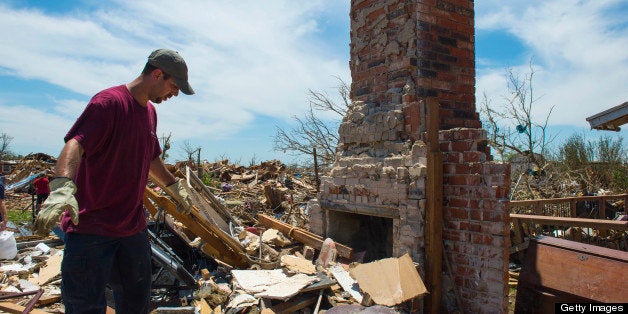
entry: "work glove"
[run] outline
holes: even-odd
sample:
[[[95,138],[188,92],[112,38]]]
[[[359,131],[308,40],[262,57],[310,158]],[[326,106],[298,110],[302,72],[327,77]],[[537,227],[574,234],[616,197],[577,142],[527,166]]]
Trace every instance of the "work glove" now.
[[[191,210],[192,206],[192,202],[188,193],[184,185],[183,180],[177,179],[174,183],[166,187],[169,193],[169,195],[173,197],[178,202],[177,211],[185,214],[189,214]]]
[[[74,196],[76,192],[77,188],[75,184],[70,178],[60,177],[61,178],[56,178],[49,183],[50,189],[51,191],[48,197],[44,202],[40,211],[37,215],[34,228],[37,234],[44,235],[48,235],[52,229],[54,227],[58,224],[61,216],[66,210],[69,211],[70,217],[72,221],[77,226],[79,222],[79,212],[77,200]]]

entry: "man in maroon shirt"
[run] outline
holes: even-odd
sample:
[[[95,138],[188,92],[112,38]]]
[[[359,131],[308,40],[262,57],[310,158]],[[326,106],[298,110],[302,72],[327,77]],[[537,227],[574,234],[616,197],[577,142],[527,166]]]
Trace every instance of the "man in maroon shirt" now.
[[[46,200],[50,193],[49,180],[46,173],[42,173],[33,181],[33,185],[35,189],[35,193],[37,197],[36,200],[36,212],[39,213],[42,203]]]
[[[51,194],[44,203],[35,223],[35,229],[40,234],[46,234],[61,221],[61,228],[66,233],[64,255],[61,267],[62,275],[61,291],[66,313],[106,313],[105,286],[110,285],[114,293],[116,313],[148,313],[151,287],[151,250],[146,229],[146,216],[142,201],[149,174],[183,205],[180,210],[188,213],[191,205],[182,181],[175,178],[166,168],[160,157],[161,150],[156,133],[157,117],[153,103],[161,103],[181,92],[190,95],[195,93],[188,82],[187,65],[176,51],[159,49],[151,53],[141,74],[130,83],[109,88],[96,94],[64,138],[65,144],[56,163],[55,172],[56,178],[50,182]]]

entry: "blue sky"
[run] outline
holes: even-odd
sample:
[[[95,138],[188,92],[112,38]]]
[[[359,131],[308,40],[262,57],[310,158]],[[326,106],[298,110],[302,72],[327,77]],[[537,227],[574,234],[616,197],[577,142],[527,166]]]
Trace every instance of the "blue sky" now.
[[[181,95],[157,106],[159,117],[158,135],[172,134],[171,158],[175,160],[184,158],[183,142],[202,147],[202,158],[212,161],[225,157],[247,165],[254,157],[257,161],[275,159],[290,162],[294,158],[272,150],[275,125],[290,129],[293,115],[301,116],[307,109],[307,90],[312,89],[334,95],[338,76],[349,83],[349,1],[290,1],[165,1],[159,0],[143,1],[45,1],[5,0],[0,3],[0,86],[0,132],[14,137],[10,149],[19,154],[41,152],[57,156],[63,145],[63,137],[93,94],[104,88],[129,82],[138,75],[150,51],[163,47],[179,50],[190,67],[190,81],[197,94],[193,96]],[[535,67],[535,93],[543,96],[533,113],[543,119],[551,105],[556,106],[549,120],[552,130],[564,137],[577,131],[596,138],[601,135],[626,136],[628,126],[618,133],[591,131],[585,118],[628,100],[628,2],[624,0],[577,1],[573,0],[527,1],[476,0],[476,84],[478,99],[484,92],[496,103],[506,94],[506,67],[518,73],[527,73],[531,58]]]

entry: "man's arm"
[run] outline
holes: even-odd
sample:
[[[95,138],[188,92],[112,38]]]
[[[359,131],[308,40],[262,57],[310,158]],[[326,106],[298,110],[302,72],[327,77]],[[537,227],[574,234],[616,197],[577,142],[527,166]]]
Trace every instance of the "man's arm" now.
[[[162,160],[158,156],[152,160],[150,164],[149,175],[151,179],[156,180],[158,184],[164,187],[168,186],[176,182],[176,179],[173,174],[169,172]]]
[[[74,181],[74,178],[81,161],[81,157],[84,151],[80,143],[74,139],[69,139],[71,140],[67,141],[58,158],[55,168],[55,177],[67,177]]]
[[[0,199],[0,215],[2,216],[2,220],[0,223],[0,231],[2,231],[6,229],[6,227],[8,220],[7,214],[3,199]]]

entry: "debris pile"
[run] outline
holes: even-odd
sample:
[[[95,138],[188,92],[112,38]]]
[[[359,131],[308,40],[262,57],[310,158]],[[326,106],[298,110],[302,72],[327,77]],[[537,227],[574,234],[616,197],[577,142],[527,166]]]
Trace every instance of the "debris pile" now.
[[[214,163],[205,163],[198,167],[192,162],[179,163],[169,168],[173,174],[186,180],[186,187],[193,200],[193,210],[188,214],[177,212],[177,202],[161,187],[151,181],[145,191],[144,203],[149,215],[149,231],[153,253],[153,313],[274,313],[338,311],[340,306],[351,306],[353,311],[369,307],[378,312],[391,313],[412,312],[418,309],[415,303],[426,291],[415,265],[409,256],[379,260],[365,265],[354,261],[352,249],[330,239],[325,239],[307,230],[307,201],[316,194],[315,180],[276,161],[271,161],[247,168],[221,161]],[[60,292],[60,263],[63,250],[62,234],[44,238],[31,235],[26,222],[23,226],[10,225],[9,231],[16,233],[17,253],[14,258],[1,260],[0,311],[21,311],[33,309],[43,313],[64,313]],[[23,200],[19,207],[29,203],[30,195],[14,190],[8,202],[18,204],[17,199]],[[53,168],[51,164],[46,167],[22,167],[39,171]]]

